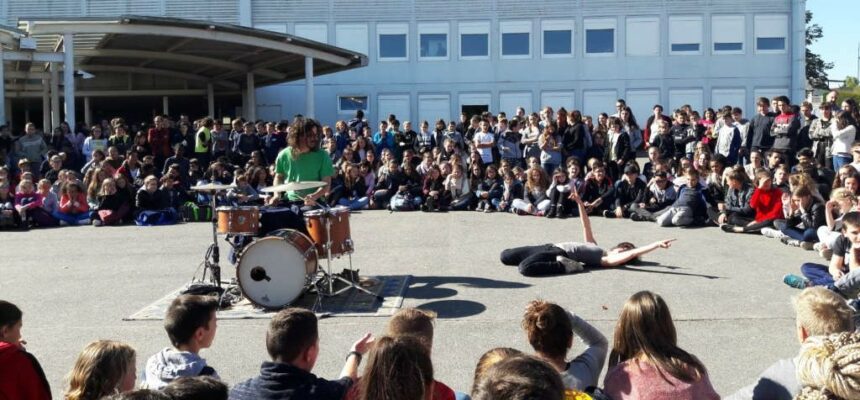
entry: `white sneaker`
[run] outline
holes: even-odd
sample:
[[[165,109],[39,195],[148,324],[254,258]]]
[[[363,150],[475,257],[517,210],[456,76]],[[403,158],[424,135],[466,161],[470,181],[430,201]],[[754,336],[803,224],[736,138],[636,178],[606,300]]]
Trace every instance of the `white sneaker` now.
[[[779,230],[772,228],[762,228],[761,231],[762,235],[769,238],[780,239],[781,239],[787,235],[784,234]]]
[[[568,274],[584,271],[584,267],[582,263],[568,258],[560,255],[556,257],[557,262],[559,262],[565,268],[565,272]]]
[[[104,222],[98,219],[93,219],[92,221],[92,225],[98,227],[103,226]]]

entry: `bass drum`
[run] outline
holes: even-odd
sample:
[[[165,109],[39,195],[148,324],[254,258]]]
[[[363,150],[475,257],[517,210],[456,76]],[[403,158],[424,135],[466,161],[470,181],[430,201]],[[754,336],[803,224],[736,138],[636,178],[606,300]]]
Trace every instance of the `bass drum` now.
[[[300,232],[288,229],[274,231],[267,236],[254,241],[243,250],[239,257],[236,274],[239,287],[245,297],[253,304],[266,309],[278,309],[289,305],[300,296],[317,269],[317,252],[312,240]]]

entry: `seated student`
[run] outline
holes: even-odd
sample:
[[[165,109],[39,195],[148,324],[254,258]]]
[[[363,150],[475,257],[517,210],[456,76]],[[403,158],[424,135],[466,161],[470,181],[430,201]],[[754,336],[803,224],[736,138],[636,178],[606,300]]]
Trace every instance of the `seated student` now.
[[[797,338],[802,345],[812,337],[829,335],[844,332],[850,332],[854,330],[853,311],[839,295],[822,287],[807,288],[792,299],[796,315],[796,332]],[[800,391],[800,385],[797,377],[798,357],[777,361],[763,372],[754,383],[739,390],[727,399],[731,400],[792,400]]]
[[[8,183],[4,182],[0,182],[0,229],[13,229],[21,226],[19,215],[15,208],[15,198],[10,192],[10,187]]]
[[[644,201],[648,191],[645,182],[639,179],[639,170],[635,163],[628,163],[623,170],[623,176],[614,184],[613,195],[615,200],[611,209],[603,211],[603,216],[607,218],[625,218],[629,217],[633,208]]]
[[[144,186],[139,189],[136,195],[135,206],[135,222],[139,225],[167,225],[175,223],[177,219],[176,209],[170,208],[167,196],[158,186],[158,178],[150,174],[144,181]]]
[[[0,300],[0,378],[0,398],[4,399],[27,400],[51,400],[51,394],[50,387],[41,366],[34,356],[26,351],[24,346],[26,342],[22,340],[21,333],[23,313],[17,306],[9,302]]]
[[[227,200],[236,205],[243,206],[248,205],[261,204],[261,199],[260,195],[250,184],[247,175],[243,174],[236,177],[235,187],[227,191]]]
[[[426,311],[415,308],[404,308],[397,312],[388,322],[386,330],[386,335],[393,337],[411,336],[417,338],[420,344],[426,349],[428,356],[432,353],[432,349],[434,334],[434,322],[436,314],[430,311]],[[454,400],[454,391],[446,385],[434,379],[431,383],[432,400]]]
[[[826,220],[825,215],[825,210],[822,202],[813,196],[811,191],[806,186],[801,186],[794,190],[786,213],[787,219],[783,220],[782,219],[774,221],[774,225],[782,234],[780,240],[785,244],[796,247],[800,247],[806,250],[812,250],[814,243],[818,241],[817,233],[817,229],[825,224]]]
[[[828,336],[810,338],[802,347],[797,363],[797,377],[803,388],[795,399],[802,400],[848,400],[860,398],[860,378],[856,372],[857,355],[860,350],[860,333],[852,333],[845,332]]]
[[[35,223],[30,212],[38,212],[41,210],[42,198],[40,194],[36,192],[34,183],[30,180],[23,180],[18,184],[18,189],[15,195],[15,210],[17,211],[22,223],[22,227],[28,228]]]
[[[546,400],[561,400],[565,398],[564,384],[558,372],[545,362],[533,356],[523,355],[513,355],[491,366],[486,372],[482,380],[476,386],[471,395],[472,400],[531,400],[535,399]]]
[[[112,394],[128,392],[134,389],[136,373],[136,354],[134,349],[128,345],[120,342],[108,340],[100,340],[89,343],[80,353],[69,376],[69,385],[64,394],[64,400],[97,400]]]
[[[89,208],[83,188],[79,181],[72,181],[62,186],[58,212],[53,216],[60,221],[60,225],[86,225],[90,224],[90,217]]]
[[[162,391],[173,400],[227,400],[229,391],[228,386],[219,380],[209,376],[198,376],[194,377],[180,377],[170,382]]]
[[[474,393],[490,368],[500,362],[510,357],[525,354],[518,350],[507,347],[498,347],[486,351],[479,359],[476,365],[473,378],[473,384],[470,393]],[[456,400],[470,400],[469,396],[460,392],[456,392]]]
[[[826,286],[832,290],[834,283],[850,271],[860,267],[860,212],[852,211],[845,214],[842,219],[842,236],[834,243],[833,253],[828,266],[812,263],[804,263],[801,267],[802,277],[792,274],[788,274],[783,277],[783,282],[789,286],[801,289],[811,286]]]
[[[92,220],[94,226],[113,225],[121,224],[131,212],[131,205],[128,198],[119,192],[115,180],[111,178],[106,178],[102,184],[101,192],[98,197],[98,204],[96,213],[94,213]]]
[[[527,177],[524,186],[523,195],[523,199],[514,199],[511,203],[511,207],[518,215],[532,215],[541,216],[545,214],[549,207],[551,202],[546,196],[546,192],[550,185],[549,178],[540,166],[531,166],[526,173]]]
[[[747,224],[753,220],[755,215],[755,211],[749,203],[755,189],[748,183],[748,179],[742,167],[739,166],[732,169],[728,172],[727,187],[723,202],[718,204],[718,208],[710,207],[708,209],[709,220],[720,227],[727,224],[731,226],[742,226]]]
[[[602,212],[610,209],[613,205],[614,187],[613,183],[607,175],[605,165],[601,162],[597,161],[592,164],[592,169],[585,179],[584,189],[580,194],[585,206],[585,211],[590,215],[602,215]]]
[[[708,202],[708,195],[707,190],[701,183],[699,177],[699,173],[694,167],[690,166],[685,171],[685,179],[676,179],[675,183],[681,183],[676,190],[678,194],[677,198],[673,204],[665,209],[653,214],[650,219],[658,223],[658,225],[665,227],[672,226],[689,226],[705,220],[707,216],[706,210]]]
[[[523,185],[515,176],[514,171],[509,171],[503,175],[503,184],[501,197],[494,202],[496,209],[503,212],[514,211],[511,207],[512,204],[515,199],[522,199],[524,190]]]
[[[366,208],[369,202],[369,199],[366,193],[367,191],[364,178],[359,173],[359,167],[355,164],[350,163],[346,168],[346,173],[343,179],[343,190],[337,204],[343,206],[350,208],[350,210],[360,210]]]
[[[148,359],[142,379],[144,388],[160,389],[179,377],[208,376],[219,377],[213,368],[207,365],[206,361],[198,355],[200,351],[211,346],[216,334],[217,324],[216,312],[218,308],[218,299],[211,296],[187,295],[181,295],[172,301],[165,315],[164,327],[173,347],[165,348]]]
[[[670,181],[666,171],[658,170],[654,174],[647,187],[644,202],[631,206],[630,219],[634,221],[643,221],[650,220],[654,214],[670,206],[677,198],[677,194],[674,186]]]
[[[57,196],[52,190],[52,184],[47,179],[41,179],[37,185],[37,192],[42,196],[42,206],[37,210],[31,210],[31,215],[36,225],[42,227],[53,227],[58,225],[57,219],[53,217],[53,214],[59,210],[59,200]]]
[[[775,220],[783,217],[782,198],[783,194],[782,190],[772,185],[771,173],[765,169],[760,169],[756,174],[754,184],[756,186],[749,200],[749,206],[754,212],[754,218],[746,220],[736,215],[732,221],[722,224],[721,229],[726,232],[737,233],[759,233],[765,229],[771,229]]]
[[[814,245],[814,249],[818,250],[820,255],[828,260],[832,257],[832,249],[838,239],[841,235],[842,221],[842,217],[847,213],[854,209],[857,201],[856,197],[847,189],[843,188],[836,188],[830,194],[830,200],[825,203],[825,216],[826,224],[818,228],[817,233],[820,241]]]
[[[694,400],[719,399],[720,397],[711,385],[706,368],[695,356],[678,347],[676,330],[668,306],[660,296],[648,291],[641,291],[630,297],[622,308],[614,333],[613,348],[609,358],[609,366],[604,381],[605,393],[615,400],[653,399]]]
[[[433,395],[434,371],[428,350],[416,336],[403,336],[393,337],[385,336],[376,340],[369,354],[367,365],[364,370],[364,375],[346,398],[348,400],[372,400],[387,399],[424,400],[437,399]]]
[[[493,200],[497,200],[501,197],[503,189],[503,181],[499,176],[497,167],[492,164],[487,166],[484,178],[479,184],[476,192],[476,196],[479,201],[475,211],[482,211],[486,213],[497,211]]]
[[[552,177],[550,185],[546,192],[547,197],[550,201],[549,209],[545,216],[548,218],[554,218],[558,217],[563,219],[567,217],[571,207],[565,205],[569,202],[568,198],[571,190],[571,181],[567,172],[560,166],[555,169]]]
[[[673,239],[663,240],[638,248],[628,242],[622,242],[612,248],[608,252],[598,247],[592,231],[589,218],[586,212],[584,203],[576,191],[572,191],[571,197],[578,205],[582,223],[584,242],[567,242],[534,246],[526,246],[503,250],[500,257],[503,265],[518,266],[520,273],[526,276],[538,276],[568,274],[582,271],[586,267],[590,268],[611,267],[623,265],[630,261],[659,248],[669,248]]]
[[[587,322],[556,304],[540,300],[534,300],[527,305],[521,326],[526,331],[529,342],[539,357],[554,367],[561,375],[566,389],[582,391],[589,387],[597,386],[600,373],[603,368],[608,351],[608,343],[606,337],[598,330]],[[574,336],[579,337],[587,347],[582,353],[571,360],[567,362],[567,353],[573,345]]]
[[[420,208],[423,211],[437,211],[446,210],[451,200],[446,197],[445,184],[445,179],[442,175],[440,167],[436,165],[431,165],[424,179],[423,191],[425,202]]]
[[[313,312],[298,308],[287,308],[279,312],[272,318],[266,337],[266,348],[273,361],[264,361],[261,367],[260,375],[235,385],[231,390],[229,398],[233,400],[255,400],[296,399],[314,400],[321,399],[341,400],[357,377],[358,367],[363,356],[369,349],[374,339],[369,333],[353,344],[338,380],[330,381],[318,377],[311,373],[316,363],[320,348],[317,318]]]
[[[379,179],[377,180],[373,197],[370,203],[371,208],[375,208],[385,209],[389,207],[389,201],[397,192],[404,179],[400,170],[399,163],[393,159],[388,161],[387,166],[387,172],[384,174],[380,174]]]
[[[175,400],[168,395],[159,391],[147,389],[138,389],[127,392],[114,394],[109,396],[104,397],[100,400]]]
[[[450,199],[449,207],[451,210],[458,211],[468,210],[471,204],[474,199],[474,195],[471,190],[470,186],[470,182],[463,170],[463,167],[459,164],[453,164],[451,172],[445,179],[443,183],[444,191],[443,195],[446,199]]]

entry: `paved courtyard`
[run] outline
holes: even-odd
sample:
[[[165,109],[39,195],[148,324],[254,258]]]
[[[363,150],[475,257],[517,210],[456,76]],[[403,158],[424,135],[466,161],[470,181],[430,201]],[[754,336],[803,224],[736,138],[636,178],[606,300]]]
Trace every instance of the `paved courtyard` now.
[[[499,251],[510,246],[582,239],[578,219],[557,220],[471,212],[434,214],[369,211],[351,216],[352,236],[356,246],[353,262],[366,275],[413,275],[403,305],[433,309],[439,313],[433,355],[438,378],[458,390],[469,391],[474,366],[480,354],[491,347],[506,346],[527,350],[529,346],[519,325],[525,304],[536,297],[556,302],[595,324],[610,340],[618,312],[626,298],[636,291],[646,289],[662,294],[670,305],[679,333],[680,345],[703,359],[719,392],[725,396],[745,384],[776,359],[792,356],[797,350],[790,296],[798,292],[781,284],[781,275],[797,271],[801,262],[815,260],[815,253],[787,247],[763,237],[725,234],[713,228],[699,229],[658,228],[654,224],[593,218],[597,241],[605,247],[626,239],[641,244],[663,238],[679,239],[669,251],[659,250],[645,257],[646,265],[548,278],[524,278],[498,261]],[[41,360],[56,397],[60,394],[77,352],[88,342],[100,338],[126,341],[137,349],[139,372],[146,358],[169,343],[160,322],[121,320],[190,280],[211,237],[208,224],[195,223],[168,227],[71,228],[0,233],[0,298],[17,303],[25,312],[23,332],[31,351]],[[264,336],[268,320],[222,320],[214,345],[202,353],[230,385],[254,375],[266,355]],[[352,342],[366,332],[381,333],[387,320],[381,317],[329,318],[321,322],[322,351],[315,371],[325,377],[335,377]],[[226,268],[225,277],[233,277],[232,268]],[[582,349],[577,341],[571,355]]]

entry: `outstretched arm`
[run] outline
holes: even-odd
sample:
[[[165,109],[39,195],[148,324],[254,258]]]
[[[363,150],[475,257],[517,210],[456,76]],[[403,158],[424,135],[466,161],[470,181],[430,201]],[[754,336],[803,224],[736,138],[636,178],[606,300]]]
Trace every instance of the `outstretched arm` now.
[[[660,248],[669,248],[675,239],[667,239],[661,241],[655,242],[645,246],[613,254],[609,254],[603,257],[600,264],[604,267],[613,267],[625,264],[631,260]]]
[[[582,200],[579,195],[578,190],[575,185],[571,185],[571,192],[569,199],[575,201],[578,207],[580,217],[582,225],[583,233],[583,237],[586,243],[597,244],[596,240],[594,238],[589,218],[587,213],[586,208]]]

